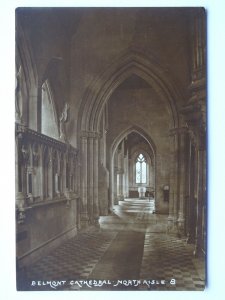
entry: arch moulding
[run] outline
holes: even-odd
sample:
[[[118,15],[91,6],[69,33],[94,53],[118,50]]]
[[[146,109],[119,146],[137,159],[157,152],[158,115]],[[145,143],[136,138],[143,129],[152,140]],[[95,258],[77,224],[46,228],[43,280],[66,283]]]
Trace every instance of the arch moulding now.
[[[176,100],[182,96],[172,81],[171,82],[171,77],[168,72],[153,59],[152,59],[134,51],[130,51],[123,55],[118,59],[104,72],[94,80],[85,93],[82,102],[78,119],[78,133],[82,131],[93,131],[98,132],[102,113],[105,104],[118,86],[129,77],[134,74],[146,81],[158,94],[161,99],[165,104],[171,116],[171,128],[178,127],[179,123],[178,115],[176,105]]]

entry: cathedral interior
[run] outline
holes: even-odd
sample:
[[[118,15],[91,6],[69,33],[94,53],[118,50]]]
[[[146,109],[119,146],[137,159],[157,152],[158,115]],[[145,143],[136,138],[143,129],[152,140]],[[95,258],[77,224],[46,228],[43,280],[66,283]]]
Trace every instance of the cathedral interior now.
[[[16,208],[16,242],[17,290],[203,290],[205,286],[206,230],[207,201],[206,196],[206,18],[204,9],[200,8],[17,8],[16,13],[16,61],[15,122]]]

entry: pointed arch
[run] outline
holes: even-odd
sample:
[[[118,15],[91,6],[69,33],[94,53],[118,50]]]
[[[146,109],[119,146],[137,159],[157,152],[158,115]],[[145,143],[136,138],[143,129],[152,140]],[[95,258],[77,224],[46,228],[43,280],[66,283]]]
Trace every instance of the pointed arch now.
[[[16,120],[27,126],[32,129],[37,130],[38,124],[37,117],[38,105],[37,97],[38,93],[38,79],[37,70],[32,53],[32,49],[30,41],[22,27],[18,19],[16,19],[16,39],[15,43],[16,49],[16,63],[15,67],[16,75],[16,93],[15,97],[16,105],[16,113],[20,116]]]
[[[155,160],[156,154],[156,147],[154,142],[150,136],[144,129],[139,126],[134,125],[128,127],[117,136],[113,142],[111,148],[111,155],[113,160],[115,152],[115,151],[122,140],[128,135],[133,132],[137,133],[138,134],[144,138],[149,145],[152,151]]]
[[[138,134],[144,138],[149,145],[152,151],[153,155],[153,165],[155,165],[156,157],[156,152],[157,150],[154,142],[150,136],[144,129],[139,126],[134,125],[128,127],[115,138],[111,146],[110,153],[110,200],[109,198],[110,203],[110,207],[112,208],[114,204],[114,158],[116,150],[121,141],[129,134],[134,132]],[[155,182],[155,178],[154,181],[154,186],[156,185]]]
[[[118,86],[129,77],[134,74],[146,81],[158,94],[167,107],[171,117],[171,127],[177,127],[179,122],[177,109],[176,106],[176,99],[181,97],[180,93],[177,89],[175,84],[171,80],[171,75],[152,58],[144,56],[143,54],[136,51],[130,51],[123,55],[117,60],[90,85],[85,94],[82,101],[78,122],[78,130],[85,131],[99,131],[99,126],[102,112],[105,104]]]

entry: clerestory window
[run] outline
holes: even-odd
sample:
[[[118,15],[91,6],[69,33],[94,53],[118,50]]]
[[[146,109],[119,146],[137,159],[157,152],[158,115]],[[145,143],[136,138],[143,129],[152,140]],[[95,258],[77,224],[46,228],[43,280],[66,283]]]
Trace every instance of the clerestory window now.
[[[143,184],[147,182],[147,169],[146,160],[143,154],[139,154],[139,155],[136,160],[136,183],[139,184]]]

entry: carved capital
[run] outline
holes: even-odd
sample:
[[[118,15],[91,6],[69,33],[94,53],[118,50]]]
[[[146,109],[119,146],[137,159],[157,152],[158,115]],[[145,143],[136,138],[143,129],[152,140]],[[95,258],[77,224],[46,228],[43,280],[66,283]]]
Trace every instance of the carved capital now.
[[[26,126],[22,124],[16,123],[15,126],[15,131],[17,139],[22,139],[24,137],[24,133],[28,132],[27,131],[27,127]]]
[[[100,138],[100,133],[99,133],[95,131],[82,131],[81,136],[81,138],[88,138],[86,139],[91,138]]]

